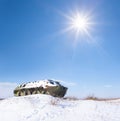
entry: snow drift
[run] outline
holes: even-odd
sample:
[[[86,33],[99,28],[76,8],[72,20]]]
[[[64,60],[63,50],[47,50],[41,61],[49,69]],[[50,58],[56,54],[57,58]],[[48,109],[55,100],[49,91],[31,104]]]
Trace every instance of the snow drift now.
[[[32,95],[20,97],[14,97],[0,101],[0,121],[120,121],[120,100],[106,101],[101,101],[83,100],[79,100],[73,101],[62,99],[52,97],[48,95],[36,94],[38,95]]]

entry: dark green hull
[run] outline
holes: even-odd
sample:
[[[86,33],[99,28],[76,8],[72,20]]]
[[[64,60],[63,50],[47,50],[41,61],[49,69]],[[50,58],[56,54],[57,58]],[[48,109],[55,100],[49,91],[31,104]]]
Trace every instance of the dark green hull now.
[[[41,87],[27,88],[16,88],[14,91],[14,96],[23,96],[37,94],[46,94],[56,97],[64,97],[65,93],[66,95],[67,89],[67,88],[63,86],[51,86],[50,88],[50,86],[46,88]]]

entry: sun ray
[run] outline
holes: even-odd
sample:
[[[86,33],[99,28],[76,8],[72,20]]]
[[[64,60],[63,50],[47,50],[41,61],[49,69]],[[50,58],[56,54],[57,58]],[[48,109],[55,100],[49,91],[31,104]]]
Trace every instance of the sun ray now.
[[[66,18],[67,22],[66,26],[67,24],[67,27],[61,31],[63,32],[61,33],[71,32],[75,34],[75,37],[76,41],[79,37],[83,36],[82,37],[84,36],[90,38],[88,39],[92,39],[91,32],[92,25],[96,24],[92,21],[92,15],[91,17],[90,13],[88,13],[76,11],[77,12],[72,12],[72,14],[67,14],[63,13],[62,15]]]

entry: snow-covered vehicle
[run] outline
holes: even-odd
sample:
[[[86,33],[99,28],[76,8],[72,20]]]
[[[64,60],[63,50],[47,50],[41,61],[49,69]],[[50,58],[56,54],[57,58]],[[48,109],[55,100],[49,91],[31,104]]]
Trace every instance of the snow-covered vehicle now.
[[[22,96],[36,94],[46,94],[56,97],[64,97],[64,95],[65,95],[67,91],[67,87],[65,87],[58,82],[59,81],[47,80],[43,80],[39,81],[31,82],[20,85],[15,88],[14,92],[14,96]]]

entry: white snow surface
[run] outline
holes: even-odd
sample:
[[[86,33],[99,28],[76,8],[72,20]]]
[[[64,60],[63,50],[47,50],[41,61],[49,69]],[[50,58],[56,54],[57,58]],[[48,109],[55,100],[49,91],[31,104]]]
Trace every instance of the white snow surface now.
[[[60,85],[59,82],[53,80],[49,80],[45,79],[47,80],[41,80],[33,82],[26,83],[19,86],[19,87],[26,88],[39,87],[47,88],[47,86],[59,86]]]
[[[111,101],[102,101],[82,100],[78,100],[74,101],[56,98],[52,97],[48,95],[36,94],[38,95],[32,95],[20,97],[14,97],[10,98],[0,101],[0,121],[120,121],[120,99]]]

